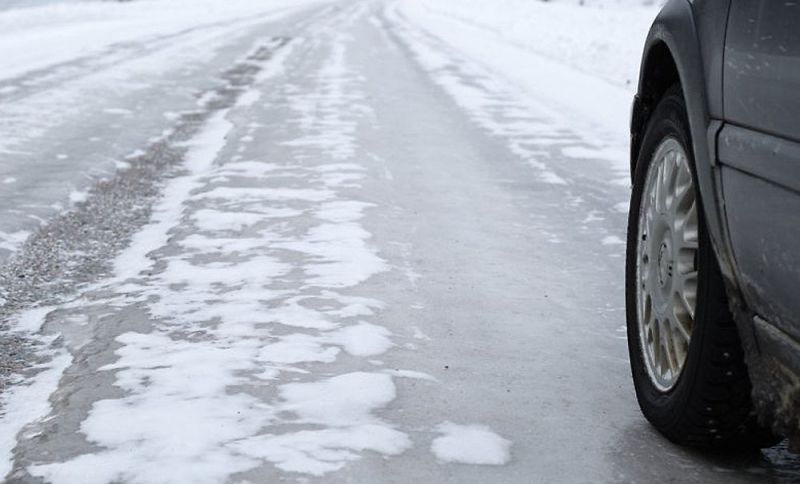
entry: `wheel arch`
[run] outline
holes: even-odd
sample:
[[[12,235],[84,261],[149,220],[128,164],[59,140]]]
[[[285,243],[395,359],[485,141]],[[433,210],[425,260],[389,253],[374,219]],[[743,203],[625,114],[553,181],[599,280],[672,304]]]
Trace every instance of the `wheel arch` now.
[[[634,174],[643,137],[650,118],[656,106],[670,87],[676,83],[682,85],[672,52],[665,42],[660,39],[654,39],[652,43],[648,45],[642,61],[638,92],[634,104],[631,122],[631,177]]]
[[[670,0],[655,20],[645,43],[640,72],[638,88],[631,119],[631,174],[635,171],[642,139],[651,115],[662,96],[674,83],[679,82],[686,105],[703,212],[713,245],[716,250],[722,272],[728,282],[735,284],[734,269],[724,223],[724,206],[717,188],[714,166],[716,162],[716,132],[722,118],[722,77],[725,22],[720,23],[719,18],[727,18],[728,2],[723,1],[706,8],[716,9],[715,16],[706,11],[700,20],[695,14],[693,5],[687,0]]]

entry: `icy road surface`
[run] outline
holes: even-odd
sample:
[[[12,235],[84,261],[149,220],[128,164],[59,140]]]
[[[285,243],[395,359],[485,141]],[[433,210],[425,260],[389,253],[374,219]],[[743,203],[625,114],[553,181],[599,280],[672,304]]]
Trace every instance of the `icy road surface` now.
[[[98,483],[443,482],[756,482],[800,479],[798,462],[781,447],[752,455],[710,456],[676,448],[657,435],[639,414],[630,381],[624,327],[622,275],[627,188],[624,127],[616,124],[628,92],[612,83],[596,83],[597,105],[608,104],[605,116],[570,106],[552,74],[564,75],[563,90],[595,82],[473,23],[419,9],[419,3],[359,2],[328,4],[273,2],[271,9],[174,31],[151,30],[146,40],[105,45],[91,57],[68,59],[24,73],[6,73],[2,119],[30,122],[29,130],[2,123],[5,164],[4,214],[6,263],[2,271],[4,375],[0,429],[0,472],[10,482]],[[50,101],[64,108],[41,120],[26,116]],[[65,159],[76,160],[71,171],[58,172]],[[521,63],[543,66],[541,70],[508,68]]]

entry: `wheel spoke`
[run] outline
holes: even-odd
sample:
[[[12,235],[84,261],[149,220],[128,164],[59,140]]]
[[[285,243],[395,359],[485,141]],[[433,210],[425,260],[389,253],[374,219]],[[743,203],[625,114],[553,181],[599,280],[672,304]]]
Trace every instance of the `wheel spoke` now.
[[[697,250],[699,246],[698,225],[696,202],[694,196],[686,198],[691,200],[685,210],[675,213],[674,226],[677,241],[680,243],[680,248],[684,248]]]
[[[688,301],[684,295],[676,292],[674,296],[674,304],[671,317],[676,334],[682,338],[687,345],[691,338],[691,333],[693,328],[694,314],[694,305]]]
[[[664,159],[664,172],[663,187],[662,189],[665,202],[664,207],[664,211],[672,210],[676,203],[676,185],[678,173],[680,170],[677,164],[678,156],[677,152],[673,151]]]
[[[674,324],[674,328],[679,336],[688,344],[691,338],[692,325],[693,319],[693,308],[689,309],[688,305],[683,308],[684,310],[682,311],[676,308],[673,312]],[[685,305],[686,299],[680,298]]]
[[[652,345],[654,353],[653,356],[653,360],[656,367],[663,367],[662,355],[663,343],[661,332],[661,327],[660,322],[656,321],[656,324],[653,325],[654,337],[653,345]]]
[[[666,160],[663,160],[658,167],[655,190],[656,198],[656,210],[658,213],[662,213],[666,210],[667,202],[666,203],[667,194],[665,178],[665,168]]]

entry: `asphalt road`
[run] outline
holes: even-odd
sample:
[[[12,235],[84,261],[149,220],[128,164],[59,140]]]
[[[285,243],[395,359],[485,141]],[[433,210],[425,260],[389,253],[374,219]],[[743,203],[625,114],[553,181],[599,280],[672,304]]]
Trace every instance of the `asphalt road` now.
[[[629,375],[623,309],[624,202],[629,192],[603,158],[565,158],[563,150],[588,144],[582,132],[546,110],[536,111],[501,96],[447,49],[372,1],[315,7],[281,20],[251,25],[223,47],[208,66],[182,73],[204,102],[189,112],[186,94],[159,97],[157,84],[142,91],[153,103],[131,96],[114,99],[114,106],[143,113],[122,123],[149,123],[146,131],[122,129],[124,150],[140,149],[128,168],[89,179],[89,195],[65,215],[41,214],[50,221],[3,268],[5,317],[10,329],[40,317],[42,330],[16,331],[5,347],[25,347],[8,366],[37,382],[28,398],[48,402],[17,434],[8,482],[499,482],[789,482],[800,478],[800,461],[782,447],[743,455],[709,455],[677,448],[653,431],[638,411]],[[63,136],[39,143],[41,151],[79,156],[83,149],[98,158],[118,145],[87,149],[84,139],[102,121],[76,114]],[[435,76],[445,74],[451,87],[481,94],[481,103],[466,106],[455,101]],[[431,73],[418,63],[420,44],[448,60],[443,72]],[[58,197],[45,189],[2,199],[5,208],[26,197]],[[525,141],[510,146],[503,133],[524,131]],[[538,154],[536,166],[521,159],[520,150]],[[6,388],[12,406],[21,394],[13,383]],[[169,128],[163,137],[150,141],[142,133]],[[33,174],[17,174],[35,185]]]

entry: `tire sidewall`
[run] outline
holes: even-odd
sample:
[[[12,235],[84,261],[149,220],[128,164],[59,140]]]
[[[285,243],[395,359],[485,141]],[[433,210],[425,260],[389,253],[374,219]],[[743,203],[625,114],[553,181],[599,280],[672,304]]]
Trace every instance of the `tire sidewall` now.
[[[636,395],[643,413],[656,426],[666,432],[677,424],[684,414],[703,358],[703,342],[706,332],[704,304],[708,299],[708,271],[714,261],[709,260],[709,256],[714,257],[707,239],[700,195],[697,182],[693,148],[689,131],[685,104],[679,92],[672,91],[662,99],[652,117],[645,134],[635,170],[628,224],[626,263],[626,312],[629,353]],[[696,192],[699,234],[698,269],[698,287],[694,326],[685,365],[677,382],[669,391],[663,392],[655,386],[647,372],[645,358],[640,340],[637,301],[637,274],[639,219],[644,187],[653,156],[661,143],[668,137],[676,139],[683,147],[688,159]]]

